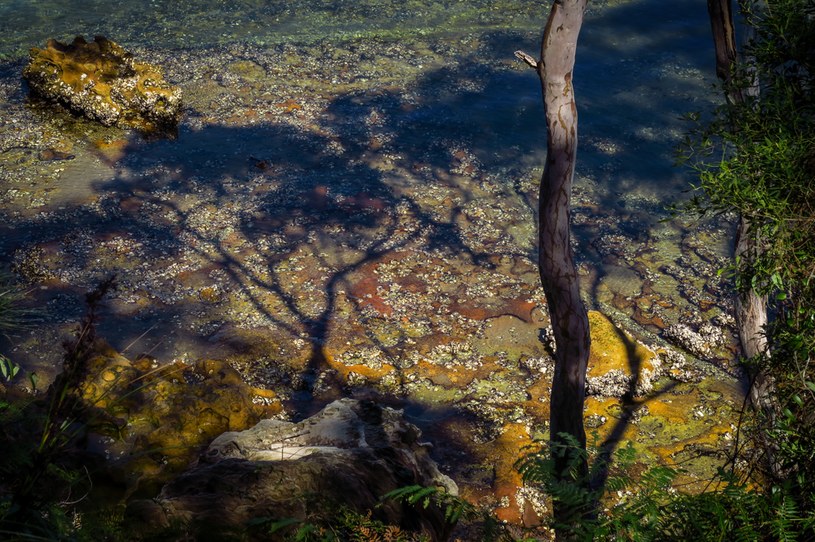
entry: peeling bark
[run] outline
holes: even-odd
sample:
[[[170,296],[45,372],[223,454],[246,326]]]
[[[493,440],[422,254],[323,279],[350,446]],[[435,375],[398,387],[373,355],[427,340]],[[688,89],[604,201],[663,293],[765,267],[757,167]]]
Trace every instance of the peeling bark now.
[[[537,65],[542,87],[547,131],[547,157],[539,193],[539,270],[549,309],[555,340],[555,366],[550,403],[550,437],[553,444],[564,444],[561,434],[569,434],[585,450],[586,440],[583,419],[586,369],[589,355],[590,339],[587,312],[580,296],[578,276],[570,243],[570,198],[575,169],[577,145],[577,112],[573,84],[573,73],[577,43],[587,0],[554,0],[542,40],[540,60]],[[569,510],[555,503],[555,518],[558,523],[570,524],[589,512]],[[568,458],[555,459],[557,472],[562,480],[569,480]],[[587,464],[583,460],[577,483],[587,483]]]

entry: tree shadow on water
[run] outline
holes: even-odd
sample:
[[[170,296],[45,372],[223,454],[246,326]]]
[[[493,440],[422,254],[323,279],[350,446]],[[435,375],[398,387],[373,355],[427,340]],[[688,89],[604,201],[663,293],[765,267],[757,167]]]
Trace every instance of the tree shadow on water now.
[[[37,220],[13,225],[25,230],[20,237],[46,243],[76,238],[65,258],[90,281],[118,269],[124,294],[114,302],[100,332],[122,350],[151,328],[138,342],[148,349],[165,340],[167,355],[175,355],[171,343],[190,345],[192,351],[213,357],[236,354],[253,385],[298,387],[289,402],[292,418],[303,419],[334,398],[356,393],[330,347],[338,337],[375,347],[392,367],[400,394],[408,375],[400,358],[417,345],[409,323],[423,315],[390,313],[381,284],[418,274],[416,261],[438,269],[438,282],[478,285],[481,276],[495,270],[497,256],[528,264],[535,259],[534,236],[510,238],[509,229],[534,232],[534,195],[516,179],[543,162],[542,111],[536,74],[497,59],[510,59],[521,38],[512,32],[485,36],[472,58],[458,59],[427,73],[406,89],[378,88],[337,93],[322,112],[302,118],[278,116],[278,120],[238,125],[183,124],[175,141],[133,141],[124,148],[114,176],[94,186],[99,201],[95,207],[55,210],[46,232]],[[434,410],[414,398],[362,389],[379,400],[403,407],[422,425],[441,427],[440,419],[478,417],[458,403]],[[630,108],[630,95],[609,92],[585,110],[583,135],[597,139],[617,136],[614,121],[604,122],[602,111]],[[619,195],[631,182],[658,183],[650,171],[633,169],[628,178],[594,175],[604,183],[597,206],[616,214]],[[447,433],[446,451],[455,461],[469,462],[477,448],[469,437]],[[613,157],[618,171],[659,147],[659,141],[630,148],[624,144]],[[609,456],[640,403],[631,394],[608,440]],[[466,288],[443,290],[434,286],[423,292],[447,311]],[[585,164],[596,173],[606,154],[588,144]],[[466,341],[472,337],[451,336],[451,329],[438,325],[430,331],[442,341]],[[666,99],[656,93],[646,105],[648,114],[656,116]],[[630,119],[626,134],[663,118]],[[603,73],[598,70],[577,84],[602,86]],[[627,341],[631,374],[637,375],[640,361]],[[531,294],[537,285],[520,282],[511,295]],[[508,291],[496,289],[472,302],[482,304]],[[389,337],[370,328],[372,321],[389,325]],[[398,270],[389,276],[376,273],[384,261]],[[52,287],[69,293],[79,285],[67,283]],[[587,245],[594,233],[588,226],[580,242]],[[113,255],[119,259],[100,266],[97,259]],[[649,224],[648,210],[631,213]],[[5,241],[7,255],[18,248]],[[457,446],[466,451],[463,458],[454,455]]]
[[[644,360],[637,350],[637,344],[620,328],[614,325],[614,331],[620,341],[625,345],[628,370],[631,376],[626,390],[620,399],[620,412],[599,447],[595,463],[594,477],[589,482],[590,489],[603,493],[609,474],[609,470],[613,462],[614,452],[619,448],[626,430],[635,422],[638,411],[651,401],[668,394],[677,386],[678,382],[674,381],[656,391],[652,391],[640,396],[638,390]]]

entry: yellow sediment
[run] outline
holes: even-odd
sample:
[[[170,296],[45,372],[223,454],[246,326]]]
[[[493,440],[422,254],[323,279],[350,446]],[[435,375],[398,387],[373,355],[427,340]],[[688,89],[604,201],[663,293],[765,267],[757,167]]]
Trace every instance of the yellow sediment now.
[[[515,423],[508,423],[503,426],[501,435],[493,442],[495,474],[493,488],[494,496],[507,506],[502,506],[496,509],[496,516],[499,520],[514,523],[520,523],[523,517],[523,511],[516,500],[517,490],[523,486],[523,481],[515,466],[518,461],[534,443],[530,436],[526,425]]]
[[[655,356],[654,352],[638,342],[627,333],[619,329],[604,315],[597,311],[589,311],[588,315],[591,337],[591,346],[587,376],[591,378],[602,376],[613,370],[620,370],[629,376],[632,372],[632,367],[638,366],[640,371],[653,371],[654,367],[653,362]]]

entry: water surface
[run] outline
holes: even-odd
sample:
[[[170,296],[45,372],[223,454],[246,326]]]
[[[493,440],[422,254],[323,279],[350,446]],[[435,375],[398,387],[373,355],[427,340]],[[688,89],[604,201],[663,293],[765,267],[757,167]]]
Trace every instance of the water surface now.
[[[371,389],[401,397],[419,420],[463,420],[462,442],[518,447],[500,440],[541,427],[547,414],[545,377],[551,360],[541,339],[548,321],[535,263],[536,190],[546,150],[538,75],[512,56],[516,48],[536,53],[546,14],[539,4],[524,2],[317,2],[97,2],[0,2],[0,252],[47,310],[42,326],[4,341],[2,348],[27,368],[48,375],[59,365],[59,342],[82,314],[82,295],[112,273],[120,282],[100,322],[100,335],[126,355],[149,354],[161,363],[211,356],[229,360],[255,386],[269,388],[295,403],[304,388],[316,397]],[[665,206],[683,195],[692,177],[672,164],[674,151],[686,128],[680,117],[688,111],[709,111],[718,100],[713,84],[713,55],[704,5],[692,0],[593,2],[581,35],[575,77],[580,119],[580,144],[573,214],[575,245],[586,303],[663,356],[663,375],[696,382],[711,373],[723,382],[663,403],[691,412],[690,400],[724,408],[737,398],[734,374],[728,286],[715,276],[730,251],[728,225],[670,218]],[[126,130],[101,127],[57,109],[29,102],[20,75],[28,49],[49,39],[103,34],[156,65],[185,93],[185,114],[174,139],[154,139]],[[718,447],[722,412],[709,426],[700,418],[670,448],[679,455],[693,438]],[[462,461],[451,446],[443,451],[450,464]],[[647,447],[652,436],[632,435]]]

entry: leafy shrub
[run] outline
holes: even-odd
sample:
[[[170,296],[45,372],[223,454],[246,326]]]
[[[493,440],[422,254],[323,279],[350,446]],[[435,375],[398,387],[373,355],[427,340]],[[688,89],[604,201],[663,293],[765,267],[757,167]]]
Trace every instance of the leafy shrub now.
[[[796,495],[787,488],[775,487],[768,492],[750,487],[732,473],[722,470],[709,486],[713,489],[696,494],[681,494],[673,486],[678,470],[663,466],[652,467],[638,474],[634,464],[636,454],[631,444],[614,452],[612,462],[607,462],[595,446],[585,451],[563,436],[563,444],[547,445],[519,460],[518,467],[526,483],[541,487],[551,498],[580,511],[589,509],[594,512],[577,524],[553,525],[569,539],[583,541],[682,542],[690,540],[697,542],[730,540],[745,541],[776,540],[815,540],[815,514],[810,506],[806,509],[799,507]],[[569,453],[577,465],[581,454],[592,466],[588,483],[566,483],[554,476],[554,454]]]

